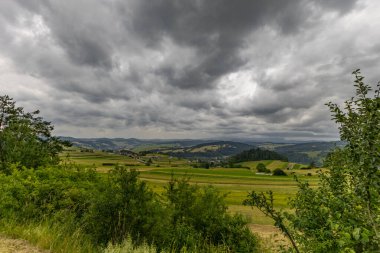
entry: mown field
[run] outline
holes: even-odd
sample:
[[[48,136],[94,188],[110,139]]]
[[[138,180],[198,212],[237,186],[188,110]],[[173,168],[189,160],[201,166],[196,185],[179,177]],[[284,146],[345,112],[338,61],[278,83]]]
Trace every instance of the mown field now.
[[[139,158],[124,156],[116,154],[98,151],[90,152],[82,152],[77,148],[74,147],[67,150],[60,155],[64,163],[72,162],[80,166],[87,167],[91,167],[102,173],[106,173],[108,170],[116,165],[126,166],[140,171],[140,178],[148,183],[148,184],[157,194],[161,194],[165,189],[165,187],[172,176],[176,178],[188,178],[190,182],[202,185],[211,184],[217,188],[226,195],[226,201],[231,212],[238,212],[250,218],[252,224],[269,225],[274,224],[271,220],[263,215],[260,211],[243,206],[242,203],[250,191],[273,191],[275,198],[275,206],[286,210],[288,199],[296,194],[297,188],[293,175],[297,175],[300,180],[306,180],[312,185],[316,185],[318,181],[317,174],[318,169],[301,169],[307,167],[305,165],[279,161],[256,161],[244,162],[236,165],[243,168],[212,168],[208,169],[200,168],[193,168],[192,163],[188,160],[157,154],[150,154]],[[289,176],[275,176],[256,173],[256,167],[258,163],[264,163],[268,169],[273,170],[277,168],[283,169]],[[147,165],[150,160],[151,164]]]

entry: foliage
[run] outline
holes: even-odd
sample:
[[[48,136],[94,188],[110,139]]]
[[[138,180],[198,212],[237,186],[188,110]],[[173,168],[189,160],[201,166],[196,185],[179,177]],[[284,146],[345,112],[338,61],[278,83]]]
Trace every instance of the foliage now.
[[[134,170],[129,171],[121,167],[117,167],[110,172],[107,180],[101,184],[98,185],[94,192],[95,194],[92,203],[84,217],[84,226],[86,231],[91,234],[95,241],[105,245],[109,241],[113,243],[121,243],[129,234],[134,242],[138,244],[146,240],[151,244],[161,230],[162,232],[165,219],[161,219],[164,214],[163,209],[154,198],[153,192],[147,188],[146,183],[138,180],[138,172]]]
[[[291,233],[285,224],[284,220],[286,219],[285,215],[282,212],[275,210],[274,205],[273,191],[268,191],[266,194],[261,192],[262,193],[257,193],[253,191],[249,193],[246,200],[242,203],[247,206],[255,206],[267,216],[274,220],[274,225],[278,227],[281,232],[285,234],[292,244],[292,245],[297,253],[300,252],[293,237]]]
[[[276,176],[287,176],[287,175],[282,169],[278,168],[277,168],[273,171],[273,175]]]
[[[272,172],[268,169],[266,167],[263,163],[258,163],[260,164],[257,164],[256,168],[257,172],[264,173],[270,173]]]
[[[55,228],[65,228],[62,234],[71,239],[70,234],[75,234],[89,242],[96,248],[103,247],[110,243],[115,244],[123,243],[126,238],[130,238],[134,246],[147,244],[152,245],[159,251],[165,250],[178,252],[183,251],[208,252],[212,249],[239,252],[255,252],[258,244],[256,237],[252,235],[246,225],[247,221],[238,215],[232,216],[227,213],[227,207],[224,201],[224,197],[214,187],[202,187],[191,185],[186,181],[172,181],[168,184],[166,195],[159,197],[150,190],[145,183],[138,180],[138,172],[119,167],[112,169],[108,175],[101,175],[92,170],[81,170],[74,167],[50,167],[38,170],[12,167],[9,175],[0,172],[0,229],[6,224],[12,224],[13,228],[19,224],[30,224],[49,223],[54,224]]]
[[[227,207],[224,200],[225,196],[221,195],[213,186],[201,187],[195,185],[191,185],[186,179],[178,180],[171,179],[167,188],[167,198],[170,204],[169,209],[173,211],[170,219],[173,239],[172,243],[178,251],[186,246],[188,250],[195,251],[206,251],[210,245],[223,246],[223,245],[233,252],[256,252],[258,243],[257,239],[251,233],[246,226],[247,222],[242,216],[238,215],[231,216],[227,211]],[[198,241],[205,241],[206,245],[199,245]]]
[[[22,222],[25,220],[38,221],[55,214],[67,210],[79,217],[83,216],[89,203],[90,193],[89,193],[100,180],[99,176],[93,170],[80,171],[76,171],[60,168],[48,168],[36,170],[23,168],[19,169],[14,166],[11,168],[12,174],[7,175],[0,173],[0,218],[14,220]]]
[[[36,168],[40,166],[56,164],[59,162],[58,152],[62,151],[63,144],[68,145],[68,143],[60,141],[58,138],[52,136],[51,134],[53,127],[50,122],[44,121],[42,117],[38,116],[39,111],[35,111],[30,113],[25,113],[22,107],[17,107],[15,102],[9,96],[5,95],[6,96],[0,96],[0,171],[7,171],[11,163],[17,163],[20,169],[23,166],[30,168]]]
[[[365,84],[359,70],[353,72],[355,78],[356,96],[345,102],[344,111],[337,104],[327,103],[334,119],[339,125],[341,141],[346,141],[347,145],[330,153],[325,163],[330,170],[320,174],[320,184],[319,188],[313,188],[306,182],[299,182],[299,190],[295,198],[289,203],[294,212],[281,214],[287,219],[280,222],[281,226],[289,224],[288,229],[299,247],[305,252],[376,252],[380,251],[380,166],[380,105],[379,86],[374,92],[374,97],[369,97],[371,87]],[[252,192],[245,202],[257,207],[261,202],[265,208],[267,201],[255,202],[256,193]]]
[[[284,156],[277,153],[273,151],[265,150],[257,148],[256,148],[245,151],[244,151],[236,155],[230,157],[229,162],[235,163],[247,161],[272,160],[276,160],[287,161],[289,160]]]

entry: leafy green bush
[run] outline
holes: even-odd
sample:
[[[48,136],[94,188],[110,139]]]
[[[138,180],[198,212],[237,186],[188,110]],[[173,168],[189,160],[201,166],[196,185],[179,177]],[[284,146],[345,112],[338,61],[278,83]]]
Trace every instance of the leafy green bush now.
[[[120,243],[129,235],[136,244],[146,241],[151,243],[161,236],[159,232],[164,231],[165,219],[164,220],[165,213],[163,208],[156,200],[152,191],[147,187],[146,183],[138,180],[138,172],[134,170],[129,171],[121,167],[117,167],[110,172],[107,180],[102,184],[98,185],[93,198],[88,210],[83,219],[83,225],[86,231],[91,234],[95,241],[104,245],[109,242]]]
[[[271,170],[267,169],[265,165],[262,163],[260,163],[256,166],[257,172],[262,173],[271,173]]]
[[[13,165],[11,176],[0,173],[0,218],[13,219],[20,221],[27,220],[33,220],[37,221],[49,216],[53,216],[58,213],[63,212],[67,210],[79,217],[83,216],[86,211],[91,193],[94,188],[100,181],[99,177],[93,170],[80,170],[74,171],[61,168],[28,169],[24,168],[20,170]]]
[[[102,163],[102,166],[114,166],[117,164],[113,163]]]
[[[187,180],[171,180],[167,188],[167,197],[169,201],[169,208],[172,212],[170,219],[172,240],[171,244],[175,246],[177,250],[185,247],[189,250],[194,249],[200,250],[204,247],[208,247],[208,244],[225,246],[234,252],[253,252],[257,251],[258,242],[246,226],[247,222],[242,216],[238,215],[231,216],[227,211],[227,207],[224,201],[225,196],[220,194],[213,186],[204,187],[200,187],[196,185],[190,185]],[[203,241],[207,244],[198,244]]]

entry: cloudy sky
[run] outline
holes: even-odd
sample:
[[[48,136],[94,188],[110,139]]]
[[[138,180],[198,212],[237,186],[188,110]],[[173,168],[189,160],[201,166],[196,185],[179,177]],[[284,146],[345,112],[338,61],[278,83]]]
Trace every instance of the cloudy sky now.
[[[332,140],[339,136],[325,103],[329,101],[340,103],[354,94],[351,71],[360,67],[368,82],[376,84],[380,77],[380,0],[192,0],[53,0],[0,0],[0,95],[8,94],[28,111],[40,109],[43,117],[55,125],[55,134],[78,137],[194,138],[240,138],[282,140]]]

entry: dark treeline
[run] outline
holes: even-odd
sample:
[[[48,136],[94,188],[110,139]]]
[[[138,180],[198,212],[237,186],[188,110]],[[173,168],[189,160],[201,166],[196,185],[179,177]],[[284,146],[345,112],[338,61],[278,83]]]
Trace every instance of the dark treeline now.
[[[239,154],[230,157],[229,161],[233,163],[248,161],[271,160],[275,160],[288,161],[287,157],[286,157],[275,152],[274,151],[264,150],[258,148],[254,148],[247,151],[244,151]]]

